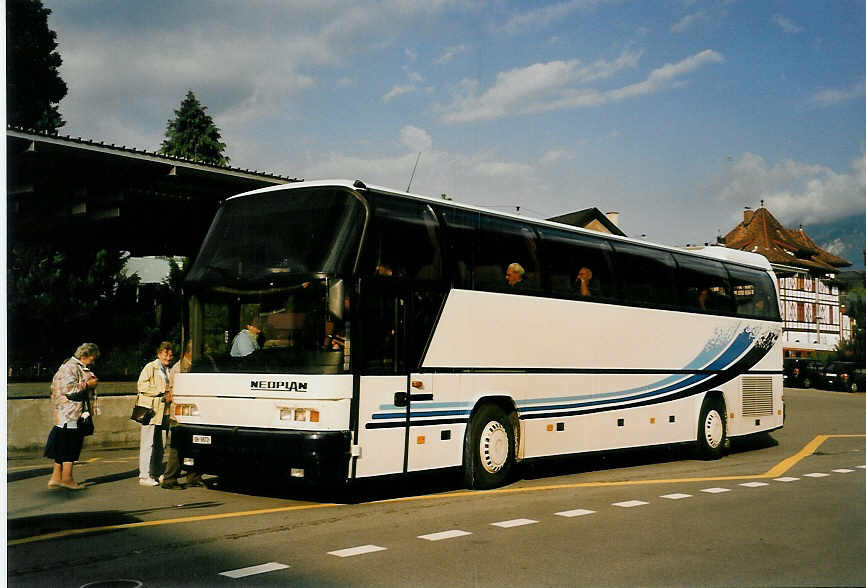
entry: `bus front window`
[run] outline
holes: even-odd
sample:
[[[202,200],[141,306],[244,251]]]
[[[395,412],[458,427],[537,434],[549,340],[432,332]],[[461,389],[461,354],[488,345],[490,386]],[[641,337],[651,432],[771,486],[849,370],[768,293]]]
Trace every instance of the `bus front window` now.
[[[241,292],[225,288],[217,287],[193,297],[190,302],[190,316],[201,319],[191,321],[191,337],[193,341],[193,372],[342,373],[348,370],[348,325],[342,280],[327,280],[319,278],[302,281],[295,285],[266,290]]]

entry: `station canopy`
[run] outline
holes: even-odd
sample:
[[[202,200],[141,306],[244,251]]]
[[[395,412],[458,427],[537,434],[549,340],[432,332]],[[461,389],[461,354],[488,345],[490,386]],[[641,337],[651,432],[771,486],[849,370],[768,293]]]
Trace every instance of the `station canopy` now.
[[[220,202],[233,195],[250,190],[302,180],[255,171],[209,165],[141,150],[82,139],[7,128],[7,197],[8,247],[18,244],[48,243],[67,248],[105,248],[128,251],[134,256],[169,255],[195,256]]]

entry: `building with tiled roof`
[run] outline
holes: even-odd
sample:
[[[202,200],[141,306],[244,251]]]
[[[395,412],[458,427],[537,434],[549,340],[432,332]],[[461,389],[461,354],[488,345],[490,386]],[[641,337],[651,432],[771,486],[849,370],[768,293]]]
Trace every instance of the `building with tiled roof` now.
[[[852,265],[849,261],[822,249],[810,238],[802,226],[797,229],[786,229],[763,205],[756,210],[746,209],[742,221],[720,240],[727,247],[762,254],[769,260],[779,280],[780,292],[780,307],[784,321],[783,340],[785,355],[795,357],[811,355],[819,351],[833,351],[840,341],[851,338],[852,323],[840,304],[840,293],[835,277],[840,268]]]

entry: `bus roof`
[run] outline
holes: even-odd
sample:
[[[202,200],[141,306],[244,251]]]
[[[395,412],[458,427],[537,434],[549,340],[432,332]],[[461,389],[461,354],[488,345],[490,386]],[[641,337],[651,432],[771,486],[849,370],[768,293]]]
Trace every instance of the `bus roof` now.
[[[480,212],[490,215],[568,231],[617,241],[633,243],[678,253],[682,253],[755,267],[768,271],[773,271],[769,262],[763,255],[714,245],[694,248],[684,248],[590,230],[543,219],[539,219],[477,206],[393,189],[376,185],[368,185],[359,180],[335,179],[293,182],[289,184],[277,185],[250,191],[232,196],[227,200],[278,191],[286,191],[314,187],[341,187],[353,190],[368,190],[395,196],[418,200],[447,207]]]

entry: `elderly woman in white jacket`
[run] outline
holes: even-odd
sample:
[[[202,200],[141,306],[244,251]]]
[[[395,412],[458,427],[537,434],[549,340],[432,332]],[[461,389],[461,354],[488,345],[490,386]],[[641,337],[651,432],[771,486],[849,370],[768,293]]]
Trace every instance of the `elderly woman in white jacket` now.
[[[167,407],[171,400],[171,389],[169,383],[169,367],[173,358],[173,344],[164,340],[157,348],[157,359],[145,365],[138,379],[137,388],[138,393],[136,405],[153,409],[154,414],[149,423],[141,425],[139,468],[139,484],[143,486],[159,486],[158,478],[163,468],[163,434],[166,427],[162,424],[167,413]]]

